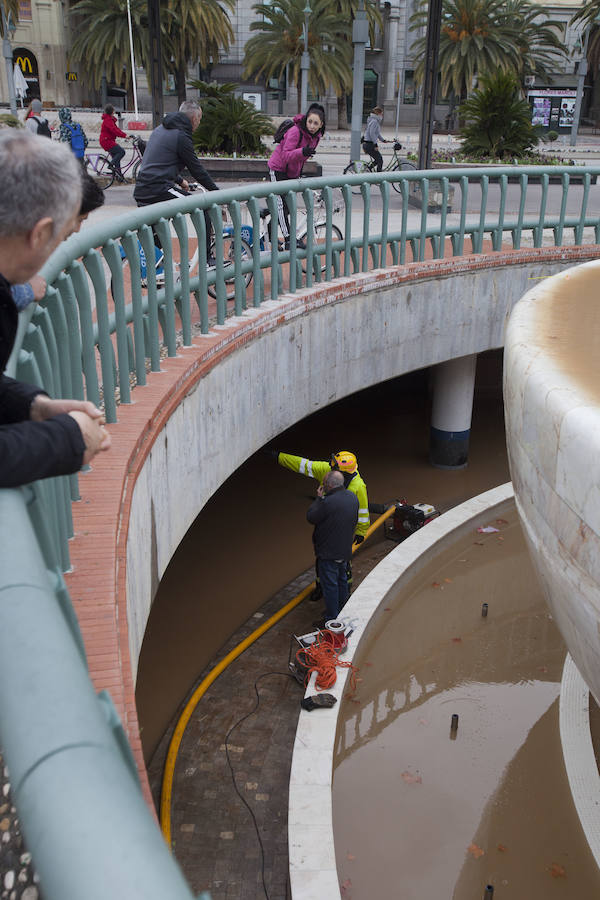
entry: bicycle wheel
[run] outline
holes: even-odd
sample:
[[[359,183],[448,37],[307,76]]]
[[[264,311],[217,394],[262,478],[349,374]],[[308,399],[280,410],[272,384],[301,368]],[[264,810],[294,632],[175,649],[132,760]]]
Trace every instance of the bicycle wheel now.
[[[368,174],[371,170],[368,163],[361,160],[358,160],[350,163],[343,171],[343,174],[355,175],[360,174]],[[361,185],[353,185],[351,189],[352,193],[359,195],[361,194]]]
[[[321,260],[321,272],[324,272],[326,267],[325,258],[326,230],[326,223],[319,223],[314,228],[314,234],[313,245],[315,250],[321,246],[323,254],[320,258]],[[334,224],[332,224],[332,242],[344,240],[341,230]],[[302,271],[306,273],[307,260],[305,258],[302,262]]]
[[[225,268],[225,280],[226,298],[229,300],[235,298],[235,283],[234,266],[232,265]],[[234,237],[231,235],[223,235],[223,256],[224,260],[234,262]],[[240,238],[241,246],[241,256],[242,262],[252,259],[252,250],[249,244],[245,240]],[[212,298],[217,298],[216,283],[208,286],[208,292]],[[244,273],[243,278],[246,286],[248,286],[253,276],[253,271]],[[213,236],[211,243],[209,255],[214,257],[215,253],[215,241]]]
[[[132,181],[136,183],[140,165],[141,160],[138,160],[134,165],[131,176],[130,176]]]
[[[412,163],[406,160],[402,160],[399,165],[395,166],[392,171],[415,171],[417,167]],[[396,192],[401,193],[401,182],[392,181],[392,186]]]
[[[106,157],[99,155],[96,160],[96,164],[92,166],[93,176],[96,182],[101,189],[104,190],[111,186],[114,182],[115,174],[112,164]]]

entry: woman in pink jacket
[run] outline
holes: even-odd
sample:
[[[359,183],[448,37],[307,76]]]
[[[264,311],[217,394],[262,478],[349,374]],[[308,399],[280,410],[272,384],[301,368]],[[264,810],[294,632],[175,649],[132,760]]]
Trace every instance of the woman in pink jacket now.
[[[127,134],[118,127],[113,105],[107,104],[102,119],[102,123],[99,141],[102,148],[110,154],[112,163],[117,175],[118,180],[122,182],[125,180],[121,172],[120,163],[125,154],[125,149],[115,142],[117,137],[128,138]]]
[[[268,161],[269,174],[271,181],[294,179],[300,177],[305,161],[314,155],[321,138],[325,132],[325,112],[323,106],[313,102],[304,116],[298,115],[293,118],[294,125],[289,128],[281,141],[276,147]],[[289,211],[285,198],[278,194],[277,198],[278,220],[285,242],[285,248],[289,250]]]

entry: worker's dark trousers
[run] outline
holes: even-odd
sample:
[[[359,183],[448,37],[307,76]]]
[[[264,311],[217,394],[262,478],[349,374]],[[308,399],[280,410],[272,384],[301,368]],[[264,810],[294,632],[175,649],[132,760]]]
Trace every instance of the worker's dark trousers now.
[[[335,619],[348,598],[348,589],[345,560],[340,561],[318,558],[318,565],[325,606],[325,620]]]

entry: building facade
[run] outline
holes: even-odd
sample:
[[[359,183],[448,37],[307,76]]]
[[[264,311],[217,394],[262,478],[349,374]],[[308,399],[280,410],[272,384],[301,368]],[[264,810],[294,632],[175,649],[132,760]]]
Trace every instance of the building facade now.
[[[19,22],[11,37],[14,60],[21,68],[29,86],[25,104],[36,95],[47,106],[100,106],[99,90],[92,89],[82,65],[70,66],[68,51],[71,40],[68,0],[20,0]],[[414,77],[415,63],[411,48],[416,35],[410,31],[410,18],[415,8],[415,0],[387,0],[381,3],[383,27],[366,51],[364,96],[364,115],[375,105],[383,106],[385,125],[414,126],[421,120],[420,92]],[[244,53],[247,42],[254,33],[249,28],[256,19],[255,0],[238,0],[235,11],[230,17],[235,36],[234,42],[205,68],[190,65],[189,78],[238,83],[238,93],[270,115],[290,116],[298,112],[298,89],[285,78],[257,82],[244,78]],[[555,0],[550,7],[544,7],[541,15],[560,21],[562,31],[561,37],[569,49],[569,57],[553,76],[553,83],[567,90],[577,86],[577,64],[581,60],[585,40],[580,26],[570,27],[569,20],[579,7],[577,0]],[[600,111],[600,103],[595,100],[596,91],[594,66],[590,65],[582,113],[584,120],[595,121]],[[328,124],[334,128],[338,122],[338,102],[333,92],[319,99],[325,105]],[[138,71],[140,109],[149,109],[150,103],[143,72]],[[176,108],[178,98],[168,77],[165,82],[165,106],[167,110]],[[0,70],[0,99],[4,105],[8,105],[8,89],[5,69]],[[448,112],[448,105],[440,101],[436,108],[436,117],[442,124]],[[534,85],[538,92],[550,85]]]

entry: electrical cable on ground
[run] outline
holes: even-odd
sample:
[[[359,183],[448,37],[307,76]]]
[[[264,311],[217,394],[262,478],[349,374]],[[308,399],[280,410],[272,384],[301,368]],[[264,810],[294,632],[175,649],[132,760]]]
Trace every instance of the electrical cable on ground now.
[[[258,682],[263,678],[276,675],[294,679],[290,672],[279,672],[273,671],[261,674],[254,683],[254,688],[256,695],[256,701],[252,709],[231,726],[224,740],[226,757],[227,763],[229,767],[235,792],[249,812],[252,818],[260,849],[261,855],[261,876],[263,889],[265,894],[266,900],[270,900],[269,894],[267,890],[265,878],[265,853],[258,823],[254,812],[246,799],[238,788],[232,763],[229,753],[229,740],[232,733],[236,729],[246,720],[257,712],[260,702],[260,695],[258,689]]]
[[[171,848],[171,811],[173,780],[177,757],[186,727],[200,700],[212,684],[224,670],[262,635],[293,609],[315,589],[314,581],[254,631],[221,660],[201,682],[188,700],[177,722],[170,742],[164,767],[160,806],[160,825],[167,845]],[[395,512],[395,505],[391,505],[369,528],[365,536],[367,538]],[[353,545],[353,552],[357,549],[357,545]]]

